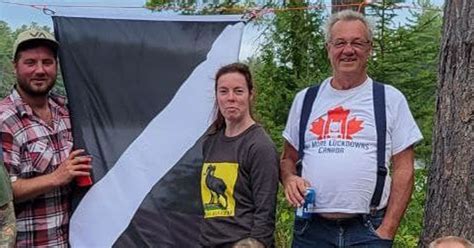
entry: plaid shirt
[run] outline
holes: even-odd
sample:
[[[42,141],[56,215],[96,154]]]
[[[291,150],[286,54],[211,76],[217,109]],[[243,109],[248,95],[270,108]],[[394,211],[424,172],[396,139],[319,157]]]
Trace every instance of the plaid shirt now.
[[[33,114],[31,107],[24,103],[17,91],[13,90],[11,94],[0,102],[0,111],[1,135],[5,165],[13,182],[16,178],[27,179],[52,173],[67,157],[72,148],[72,138],[69,114],[65,106],[65,99],[62,97],[50,95],[49,104],[52,114],[52,126],[48,126],[45,122]],[[68,229],[70,210],[69,194],[70,190],[69,186],[57,188],[47,193],[26,201],[15,204],[15,209],[17,221],[17,247],[24,247],[46,246],[51,247],[68,247]]]

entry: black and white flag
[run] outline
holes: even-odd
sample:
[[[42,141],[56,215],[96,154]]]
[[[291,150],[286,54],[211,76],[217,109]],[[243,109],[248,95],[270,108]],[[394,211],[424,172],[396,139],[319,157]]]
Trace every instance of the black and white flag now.
[[[203,214],[200,191],[200,178],[202,159],[200,138],[210,124],[214,102],[214,75],[221,66],[237,61],[244,24],[235,17],[183,16],[176,20],[161,21],[53,16],[55,34],[60,43],[60,61],[69,101],[76,148],[85,148],[93,157],[93,171],[95,183],[79,203],[71,219],[70,243],[74,247],[196,247],[199,234],[199,225]]]

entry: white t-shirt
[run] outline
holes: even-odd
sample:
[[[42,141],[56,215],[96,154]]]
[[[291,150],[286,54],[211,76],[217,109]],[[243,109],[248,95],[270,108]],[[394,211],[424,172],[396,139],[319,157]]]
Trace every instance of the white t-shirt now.
[[[330,213],[334,212],[349,213],[368,213],[370,202],[375,188],[377,167],[376,152],[376,132],[374,116],[372,91],[373,81],[369,78],[361,85],[348,90],[338,90],[333,88],[330,83],[332,78],[328,78],[321,85],[310,116],[305,134],[305,144],[302,175],[316,191],[316,207],[314,211],[320,213]],[[410,111],[406,100],[400,91],[389,85],[385,85],[387,126],[386,143],[386,163],[387,169],[390,163],[391,156],[400,152],[422,139],[421,133]],[[298,93],[293,102],[285,129],[282,136],[297,150],[299,145],[299,124],[303,101],[307,88]],[[390,190],[391,178],[387,175],[379,209],[386,207]]]

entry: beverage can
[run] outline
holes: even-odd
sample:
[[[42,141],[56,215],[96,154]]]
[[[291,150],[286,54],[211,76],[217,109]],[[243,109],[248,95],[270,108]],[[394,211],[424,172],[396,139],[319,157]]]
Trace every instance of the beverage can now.
[[[314,208],[315,202],[315,196],[316,192],[314,188],[310,187],[308,187],[305,192],[304,204],[296,209],[296,216],[300,218],[307,219],[311,218],[312,210]]]

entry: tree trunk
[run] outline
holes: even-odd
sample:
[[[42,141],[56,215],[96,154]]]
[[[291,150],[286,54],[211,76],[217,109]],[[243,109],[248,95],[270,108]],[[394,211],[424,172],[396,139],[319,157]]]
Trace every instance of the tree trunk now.
[[[365,13],[364,6],[362,3],[365,1],[363,0],[331,0],[332,8],[331,13],[335,13],[346,9],[351,9],[355,11],[358,11],[363,14]]]
[[[440,52],[440,61],[438,75],[437,101],[434,133],[433,134],[433,152],[432,157],[433,163],[430,168],[428,180],[428,189],[425,207],[424,227],[420,242],[420,247],[427,247],[430,242],[439,237],[451,235],[463,237],[473,241],[474,237],[474,156],[473,148],[474,142],[474,132],[473,128],[474,114],[474,0],[447,0],[445,4],[442,42]]]

